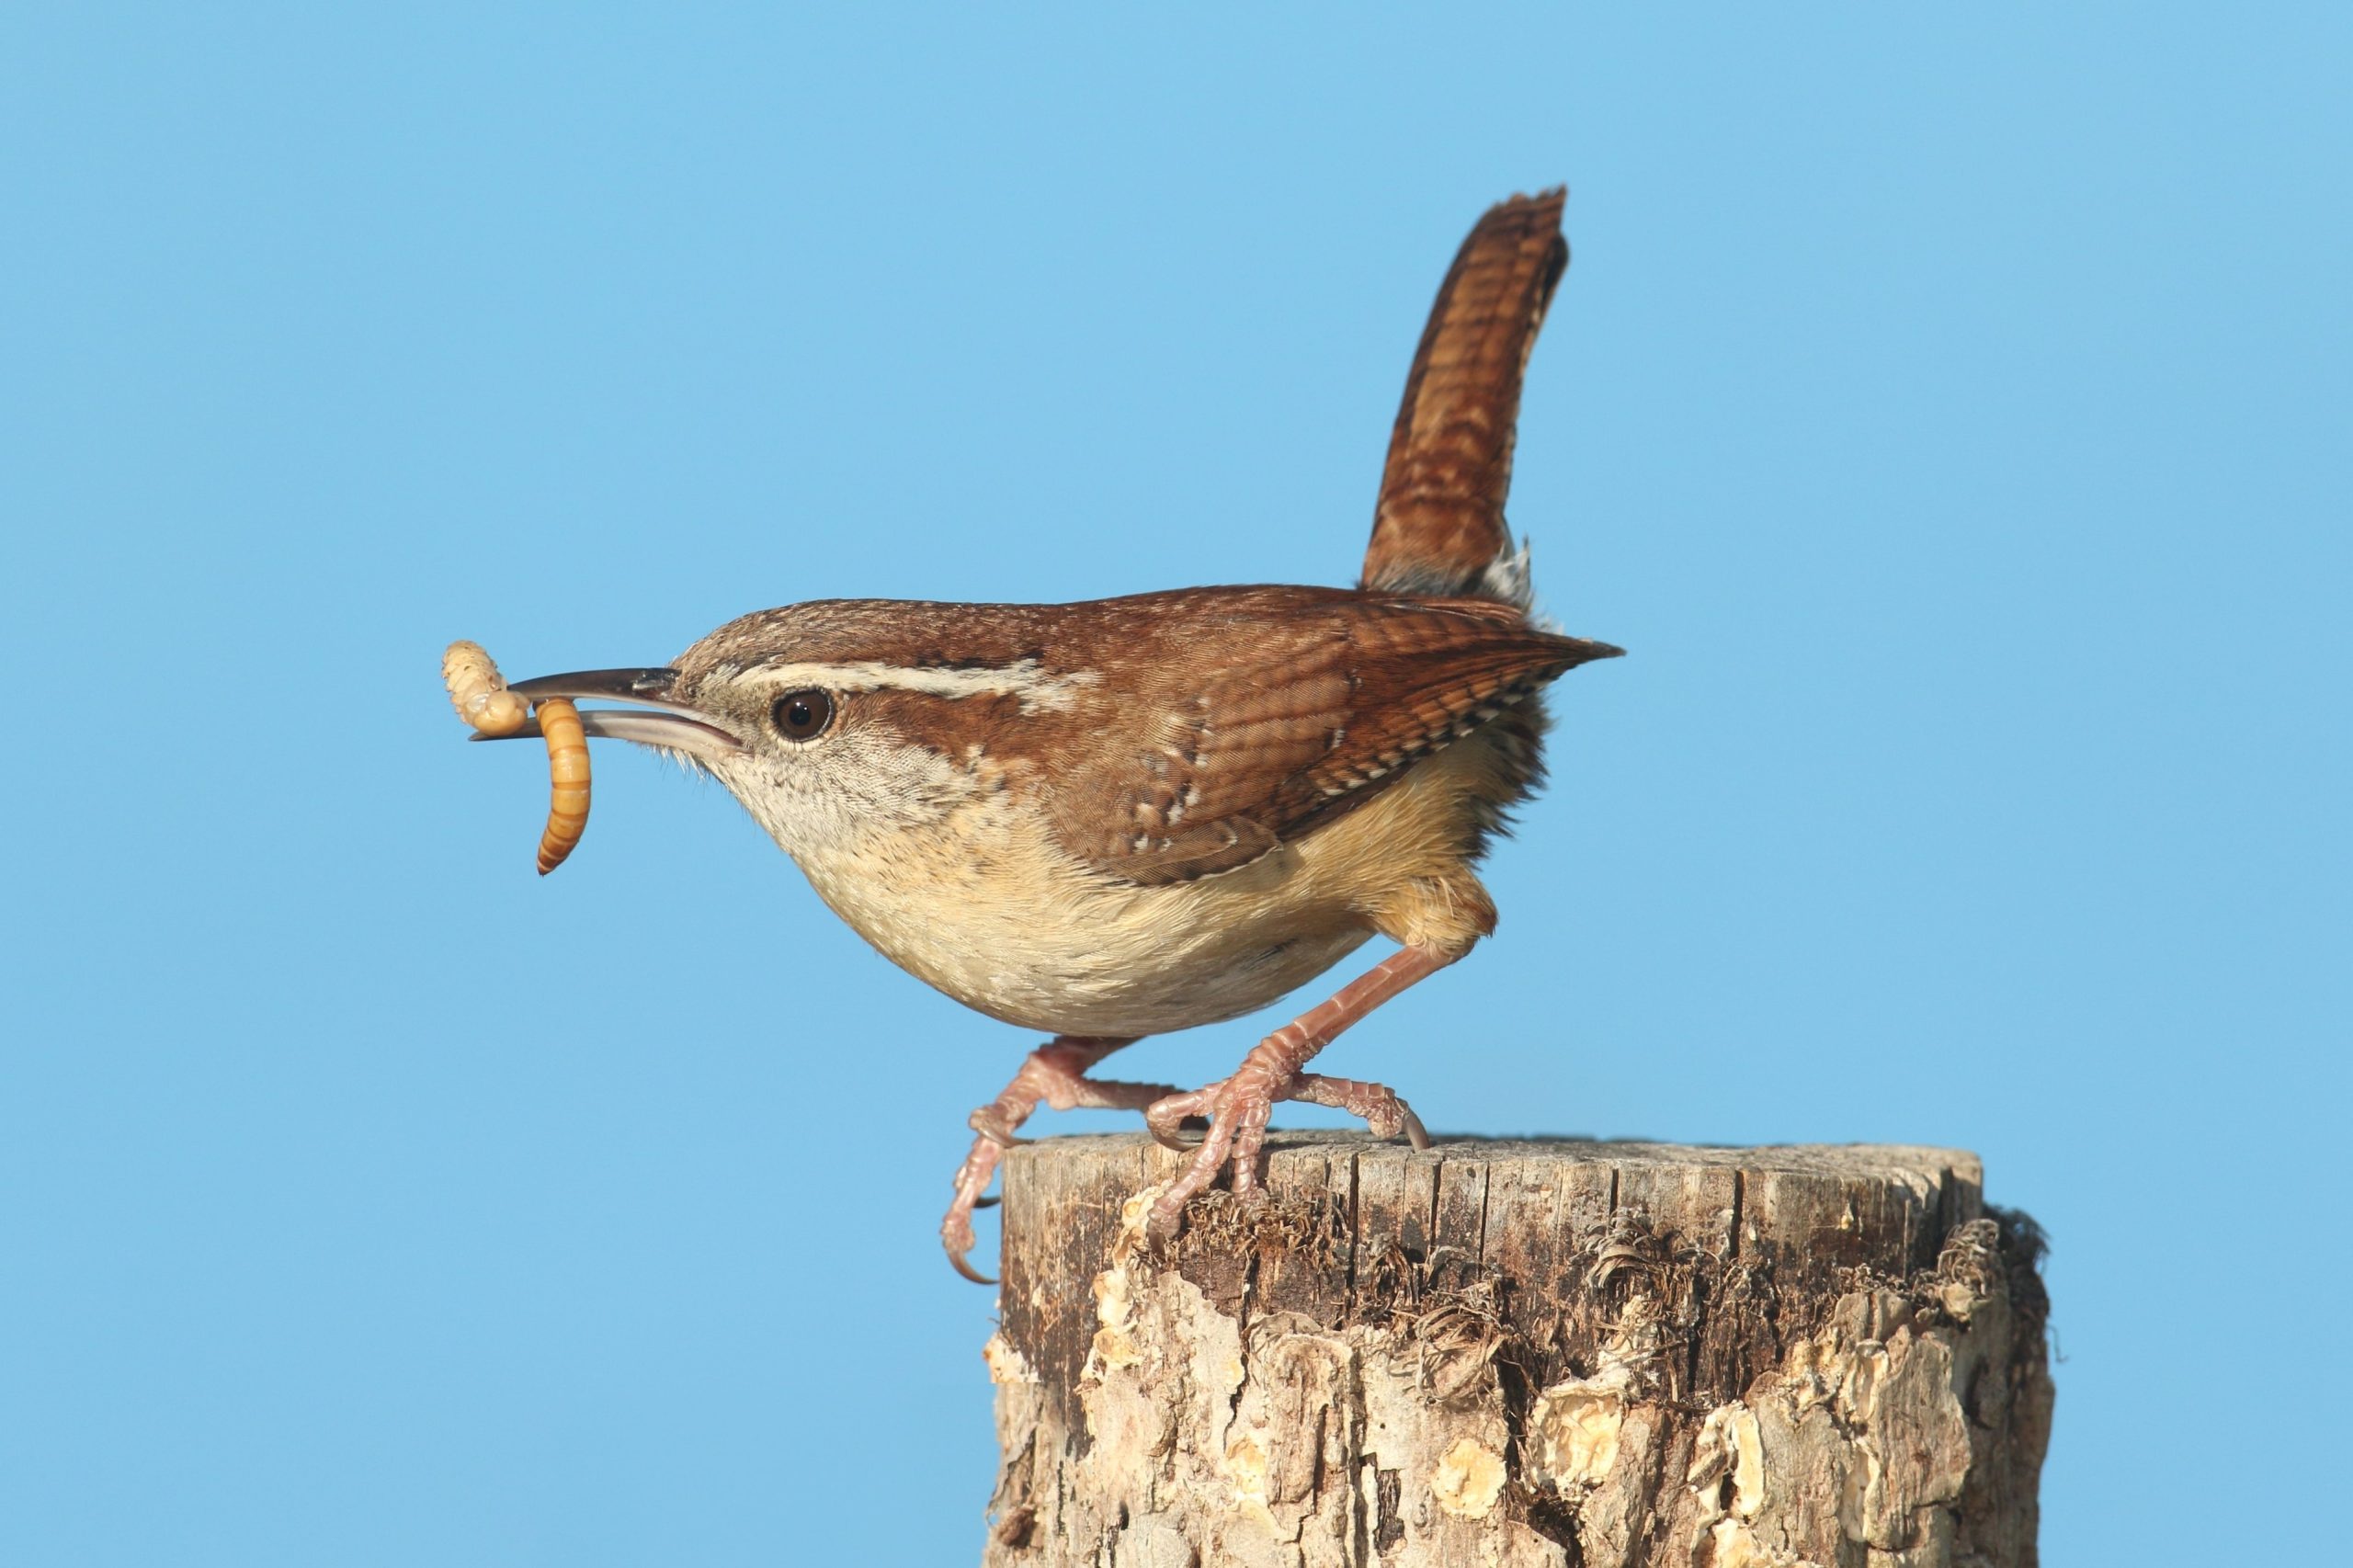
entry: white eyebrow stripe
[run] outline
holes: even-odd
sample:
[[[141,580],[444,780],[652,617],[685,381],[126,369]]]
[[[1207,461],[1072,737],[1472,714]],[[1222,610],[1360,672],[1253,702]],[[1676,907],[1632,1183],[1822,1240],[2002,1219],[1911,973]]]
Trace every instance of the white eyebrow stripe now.
[[[902,666],[876,661],[833,664],[805,663],[771,665],[744,672],[740,681],[779,693],[807,687],[836,691],[900,690],[954,699],[976,696],[1006,695],[1016,697],[1025,713],[1040,708],[1058,710],[1069,708],[1083,689],[1100,684],[1099,673],[1088,669],[1053,676],[1044,673],[1036,658],[1025,658],[1005,666],[963,668]]]

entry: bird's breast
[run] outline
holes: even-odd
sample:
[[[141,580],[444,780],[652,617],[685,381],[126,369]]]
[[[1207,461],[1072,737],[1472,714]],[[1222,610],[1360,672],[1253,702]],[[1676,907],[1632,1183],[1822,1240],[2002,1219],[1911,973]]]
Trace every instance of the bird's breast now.
[[[1374,802],[1236,869],[1187,882],[1142,886],[1103,874],[1063,849],[1040,801],[1017,787],[977,788],[938,816],[880,824],[857,836],[796,848],[795,857],[824,901],[887,958],[959,1001],[1002,1020],[1046,1033],[1131,1038],[1221,1021],[1263,1007],[1318,976],[1381,929],[1400,939],[1467,946],[1494,918],[1477,886],[1459,910],[1447,891],[1468,873],[1500,759],[1483,738],[1429,759]],[[1464,919],[1464,931],[1412,929],[1392,915],[1410,904],[1413,921]]]
[[[1154,1034],[1238,1017],[1294,990],[1364,942],[1372,928],[1347,903],[1301,876],[1297,858],[1282,849],[1244,870],[1191,883],[1143,888],[1106,877],[1073,858],[1053,838],[1043,813],[1009,792],[981,793],[935,824],[883,828],[847,844],[803,851],[795,858],[824,901],[887,958],[952,997],[1001,1020],[1041,1032],[1119,1038]]]

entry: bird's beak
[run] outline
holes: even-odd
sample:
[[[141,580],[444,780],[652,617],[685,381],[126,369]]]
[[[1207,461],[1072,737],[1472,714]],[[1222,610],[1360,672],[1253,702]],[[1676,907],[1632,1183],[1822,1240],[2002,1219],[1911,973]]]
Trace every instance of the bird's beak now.
[[[646,711],[621,710],[585,710],[578,715],[587,736],[621,739],[682,753],[708,761],[722,761],[743,755],[745,744],[708,716],[672,697],[676,670],[669,668],[624,668],[560,674],[513,683],[510,688],[534,703],[545,699],[603,699],[631,704]],[[541,733],[536,716],[513,736],[494,737],[478,734],[473,739],[537,737]]]

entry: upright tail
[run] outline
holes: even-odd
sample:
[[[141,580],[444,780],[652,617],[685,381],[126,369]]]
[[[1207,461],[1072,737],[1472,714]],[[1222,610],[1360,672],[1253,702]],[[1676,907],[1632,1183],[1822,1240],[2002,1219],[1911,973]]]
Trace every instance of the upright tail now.
[[[1557,187],[1532,197],[1516,196],[1488,210],[1466,238],[1438,292],[1409,373],[1390,449],[1360,583],[1366,589],[1418,595],[1489,597],[1526,607],[1529,596],[1525,554],[1514,550],[1505,517],[1523,372],[1544,314],[1569,258],[1559,226],[1566,191]]]

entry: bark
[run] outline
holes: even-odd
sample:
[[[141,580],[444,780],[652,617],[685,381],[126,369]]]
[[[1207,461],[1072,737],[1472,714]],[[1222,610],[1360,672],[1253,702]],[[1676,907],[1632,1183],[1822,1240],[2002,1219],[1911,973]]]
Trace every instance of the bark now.
[[[2034,1563],[2038,1478],[2051,1417],[2037,1233],[2025,1218],[1984,1208],[1974,1155],[1903,1146],[1713,1149],[1626,1143],[1448,1141],[1426,1154],[1357,1136],[1279,1135],[1269,1144],[1269,1200],[1246,1209],[1221,1191],[1196,1201],[1175,1244],[1151,1245],[1141,1215],[1178,1159],[1135,1137],[1061,1138],[1015,1151],[1006,1161],[1002,1326],[987,1346],[1003,1454],[983,1561],[995,1568],[1494,1565],[1888,1568]]]

